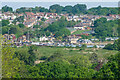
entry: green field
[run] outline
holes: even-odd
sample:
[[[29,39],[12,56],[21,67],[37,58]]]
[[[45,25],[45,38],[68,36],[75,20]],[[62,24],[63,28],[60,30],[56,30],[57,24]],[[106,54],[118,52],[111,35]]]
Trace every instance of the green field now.
[[[74,31],[76,29],[72,28],[66,28],[71,31],[70,32]]]
[[[79,30],[73,33],[74,34],[80,34],[87,31],[91,31],[89,30]]]
[[[27,71],[27,76],[30,76],[32,78],[51,78],[50,74],[51,75],[56,77],[54,78],[74,78],[78,77],[83,78],[91,78],[95,76],[93,75],[101,75],[101,72],[98,74],[96,70],[100,69],[98,68],[102,61],[103,67],[106,67],[103,65],[108,65],[108,67],[107,69],[109,70],[109,64],[108,64],[110,59],[107,58],[111,56],[109,55],[117,55],[118,51],[113,50],[109,50],[93,48],[73,48],[59,47],[55,47],[37,46],[24,47],[26,46],[19,48],[15,48],[15,53],[18,58],[25,63]],[[114,69],[114,65],[112,63],[110,67],[110,69],[112,65]],[[103,72],[103,74],[105,70],[106,71],[105,69]]]
[[[38,46],[36,51],[33,51],[36,53],[37,59],[38,60],[42,57],[44,56],[48,58],[49,57],[55,53],[58,52],[63,54],[63,57],[71,56],[76,55],[76,56],[83,55],[89,57],[92,53],[96,53],[97,54],[99,59],[103,58],[106,59],[108,58],[106,57],[110,57],[108,56],[113,55],[117,53],[119,51],[111,50],[100,49],[92,48],[87,48],[84,50],[80,50],[80,48],[71,48],[57,47],[43,47],[39,46],[39,48]],[[17,50],[22,52],[27,53],[28,49],[29,48],[17,48],[16,52]]]

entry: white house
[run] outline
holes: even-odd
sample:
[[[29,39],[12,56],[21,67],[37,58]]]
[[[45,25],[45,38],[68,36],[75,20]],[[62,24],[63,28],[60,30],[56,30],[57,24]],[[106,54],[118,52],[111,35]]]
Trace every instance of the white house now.
[[[46,37],[40,37],[39,40],[42,41],[47,41],[49,39]]]
[[[39,42],[33,42],[30,44],[35,45],[39,45]]]
[[[74,29],[85,30],[85,28],[84,27],[76,26],[75,25]]]

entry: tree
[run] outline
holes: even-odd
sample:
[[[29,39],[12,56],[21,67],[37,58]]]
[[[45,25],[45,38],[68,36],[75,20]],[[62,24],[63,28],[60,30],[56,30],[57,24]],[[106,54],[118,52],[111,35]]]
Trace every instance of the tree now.
[[[19,58],[19,60],[24,61],[25,64],[29,64],[29,59],[28,59],[30,55],[28,52],[28,48],[20,48],[16,49],[15,53],[15,57]]]
[[[9,20],[4,20],[3,18],[2,22],[2,26],[8,26],[9,22],[10,24]]]
[[[75,14],[85,13],[87,9],[87,6],[84,4],[77,4],[73,6],[73,8],[72,13]]]
[[[120,54],[118,53],[113,56],[112,54],[108,59],[108,60],[107,64],[104,64],[102,68],[97,72],[96,73],[94,77],[97,78],[120,78],[119,75],[120,74],[119,69],[120,65],[119,67],[119,58]]]
[[[21,78],[21,77],[25,78],[24,71],[21,70],[24,70],[24,63],[20,61],[17,57],[14,57],[15,50],[14,49],[13,47],[12,49],[10,42],[8,41],[9,42],[4,43],[6,42],[3,43],[2,50],[2,77],[5,78]]]
[[[113,45],[112,44],[109,44],[105,45],[104,49],[113,50]]]
[[[96,27],[102,24],[102,23],[106,23],[107,21],[107,19],[103,17],[94,21],[94,27]]]
[[[91,8],[87,10],[86,14],[101,15],[105,15],[114,14],[118,14],[119,10],[118,9],[120,8],[115,7],[117,8],[104,7],[99,6],[97,7]]]
[[[111,50],[119,50],[119,39],[115,41],[114,40],[114,44],[107,44],[104,48],[104,49]]]
[[[19,32],[17,31],[19,31],[17,27],[13,26],[12,26],[9,31],[10,33],[11,34],[15,34]]]
[[[64,60],[56,60],[58,61],[43,63],[37,64],[36,66],[28,67],[29,76],[33,78],[42,78],[40,77],[45,78],[92,78],[92,77],[95,72],[93,69],[89,69],[89,71],[86,67],[82,67],[71,64],[68,62]]]
[[[7,34],[8,32],[8,28],[9,27],[5,26],[3,27],[2,28],[2,34]]]
[[[19,16],[21,17],[18,17],[12,21],[14,22],[12,23],[16,24],[16,22],[20,22],[20,24],[24,22],[24,16]]]
[[[9,7],[6,5],[2,7],[2,12],[9,12],[7,11],[12,12],[13,12],[13,11],[12,7]]]
[[[60,6],[59,4],[55,4],[51,6],[50,6],[49,10],[52,11],[54,10],[56,14],[57,13],[61,13],[63,9],[63,6]]]
[[[45,18],[40,19],[43,21],[45,21]]]
[[[98,57],[96,53],[92,53],[90,57],[91,62],[93,63],[97,63],[98,61]]]
[[[64,28],[60,30],[55,34],[56,37],[60,36],[65,37],[69,35],[70,35],[70,31],[68,29]]]
[[[72,13],[72,11],[73,7],[70,5],[66,6],[65,6],[63,10],[64,11],[68,13]]]
[[[91,60],[92,65],[92,69],[96,69],[95,68],[98,64],[98,55],[96,53],[92,53],[90,56],[89,60]]]
[[[118,20],[111,21],[113,20],[107,21],[106,18],[101,18],[97,20],[94,22],[94,24],[93,28],[95,28],[94,32],[95,30],[95,35],[96,37],[101,39],[104,40],[106,36],[107,37],[114,37],[118,36],[118,28],[117,30],[118,26]]]
[[[80,56],[75,55],[73,56],[70,57],[72,58],[68,58],[68,61],[72,64],[77,65],[75,66],[86,67],[87,68],[92,66],[92,65],[88,57],[86,56],[82,56],[78,55]]]
[[[54,24],[50,24],[47,28],[47,30],[51,31],[50,32],[54,33],[59,30],[59,25],[56,24],[58,23],[52,23]]]
[[[19,24],[17,25],[21,28],[25,28],[25,25],[23,24]]]
[[[91,35],[86,36],[88,35],[81,35],[82,39],[88,39],[92,37]]]
[[[63,55],[61,51],[57,51],[46,60],[48,61],[55,61],[59,59],[57,58],[61,58]]]
[[[34,46],[30,46],[28,52],[30,55],[28,59],[29,59],[29,63],[27,64],[32,65],[34,65],[35,59],[36,61],[36,56],[34,52],[35,49],[36,51],[36,47]]]

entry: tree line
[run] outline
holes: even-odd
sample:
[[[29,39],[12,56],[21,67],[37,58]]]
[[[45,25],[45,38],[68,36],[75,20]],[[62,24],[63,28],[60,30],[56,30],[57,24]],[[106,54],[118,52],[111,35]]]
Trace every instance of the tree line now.
[[[2,7],[2,12],[7,12],[7,11],[19,13],[32,12],[34,13],[39,12],[43,12],[47,13],[48,12],[61,14],[62,13],[68,13],[69,15],[74,14],[85,14],[100,15],[105,15],[114,14],[118,14],[119,12],[118,8],[116,7],[111,8],[109,7],[100,7],[102,6],[95,7],[88,9],[87,10],[87,5],[85,4],[77,4],[73,6],[69,5],[65,6],[65,7],[58,4],[53,4],[55,5],[52,5],[48,8],[50,9],[45,8],[40,6],[41,7],[36,6],[35,8],[29,8],[23,7],[19,8],[14,11],[13,11],[12,7],[7,6],[7,5]]]
[[[94,22],[94,26],[91,27],[94,28],[95,34],[92,34],[98,38],[103,40],[107,37],[118,37],[118,31],[119,33],[118,28],[118,21],[120,20],[111,20],[107,21],[107,19],[102,17],[103,18],[98,19],[95,21]]]

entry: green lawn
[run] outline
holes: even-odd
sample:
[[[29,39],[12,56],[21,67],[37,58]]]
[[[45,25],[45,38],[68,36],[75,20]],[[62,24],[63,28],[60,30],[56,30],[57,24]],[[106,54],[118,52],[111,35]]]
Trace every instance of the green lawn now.
[[[66,58],[74,56],[82,56],[80,55],[87,56],[89,58],[90,57],[92,53],[96,53],[98,57],[98,59],[103,59],[104,57],[105,61],[110,55],[114,55],[114,54],[118,53],[118,51],[112,50],[99,49],[93,48],[85,48],[84,50],[80,50],[80,48],[72,48],[58,47],[51,47],[39,46],[38,45],[37,50],[33,51],[36,53],[37,60],[41,59],[41,57],[45,56],[47,58],[54,54],[54,53],[59,52],[57,53],[61,53],[64,55],[62,57],[65,59]],[[21,54],[26,56],[26,53],[28,53],[28,48],[16,48],[15,52],[16,51],[19,51],[19,53],[23,53]]]
[[[73,33],[74,34],[80,34],[87,31],[91,31],[89,30],[79,30]]]
[[[73,31],[77,29],[72,28],[68,28],[66,29],[70,30],[71,33]]]
[[[53,47],[39,47],[36,52],[36,55],[39,60],[40,58],[40,57],[44,56],[49,57],[56,52],[59,52],[64,54],[63,57],[77,55],[77,56],[82,55],[88,56],[89,57],[92,53],[96,53],[97,54],[99,59],[103,58],[107,59],[108,56],[116,54],[118,51],[112,50],[98,49],[99,50],[95,49],[97,50],[93,50],[93,48],[86,48],[85,50],[81,50],[80,52],[80,48],[64,48],[60,47],[62,48],[57,47],[59,48]]]

